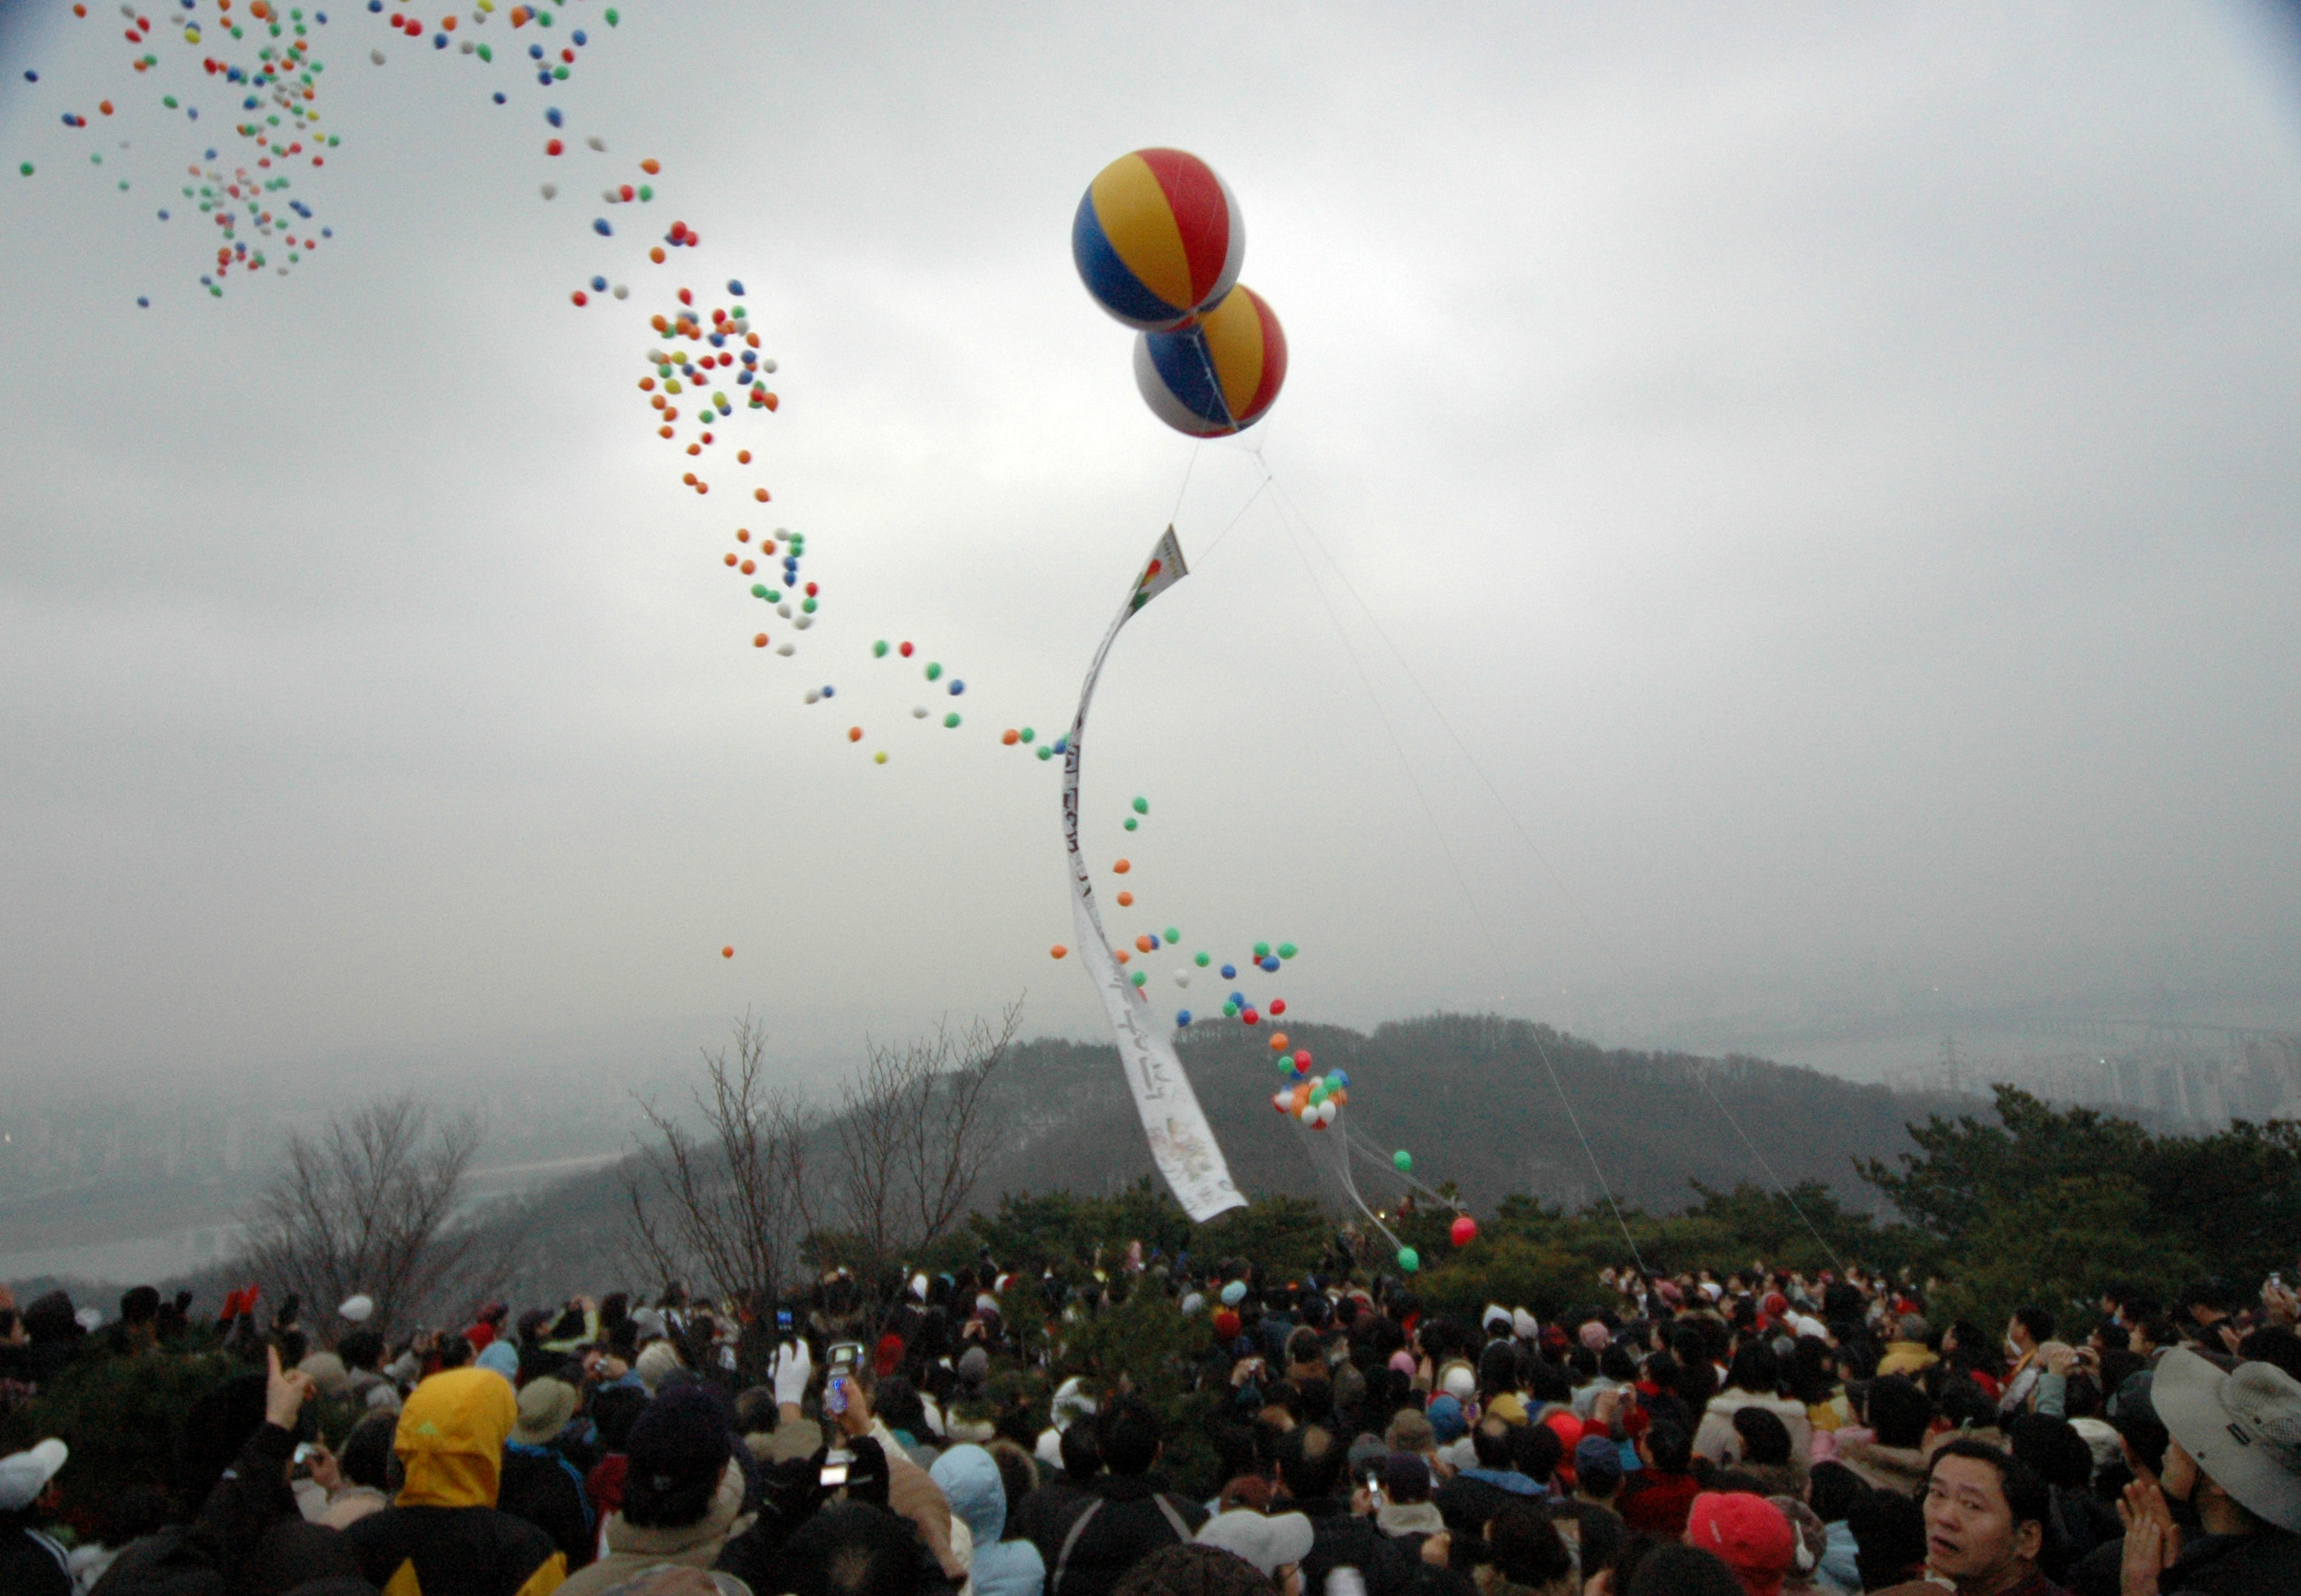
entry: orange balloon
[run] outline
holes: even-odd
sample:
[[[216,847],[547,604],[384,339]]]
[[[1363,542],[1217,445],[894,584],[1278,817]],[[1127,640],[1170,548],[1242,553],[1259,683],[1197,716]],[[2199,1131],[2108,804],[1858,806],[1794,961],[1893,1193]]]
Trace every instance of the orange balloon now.
[[[655,246],[648,250],[648,256],[652,263],[660,264],[665,260],[665,253],[662,246]]]
[[[1269,1040],[1270,1049],[1275,1052],[1284,1052],[1288,1045],[1288,1039],[1283,1032],[1272,1035]]]
[[[1058,960],[1064,958],[1068,951],[1067,947],[1058,943],[1052,946],[1050,951],[1052,957]]]
[[[1293,1087],[1290,1096],[1293,1109],[1297,1113],[1308,1104],[1310,1088],[1307,1082],[1299,1082]]]
[[[731,552],[724,556],[724,562],[727,566],[733,567],[738,564],[738,556]],[[691,475],[689,480],[692,480]]]
[[[1010,728],[1002,731],[1001,741],[1004,746],[1015,746],[1019,740],[1019,733],[1016,729]]]
[[[1136,950],[1148,954],[1151,949],[1151,941],[1148,934],[1138,935],[1135,940]]]
[[[723,957],[732,959],[734,951],[731,945],[721,948]]]
[[[764,503],[769,501],[771,497],[768,490],[763,488],[754,489],[754,497],[756,501]]]
[[[850,742],[859,742],[863,734],[860,726],[853,726],[849,729],[848,738]]]
[[[762,648],[766,647],[769,641],[768,635],[763,632],[755,635],[752,645],[756,648]]]
[[[748,559],[742,561],[739,568],[742,574],[753,574],[756,571],[755,562]]]
[[[642,160],[640,163],[640,170],[650,175],[655,175],[660,171],[660,163],[652,157]]]
[[[1126,858],[1119,858],[1112,867],[1114,874],[1127,874],[1131,869],[1131,863]]]
[[[749,543],[750,537],[749,531],[746,528],[738,530],[736,536],[739,543]]]
[[[1348,1106],[1347,1089],[1331,1089],[1329,1092],[1329,1100],[1335,1103],[1339,1106]]]
[[[1132,956],[1130,952],[1123,948],[1115,951],[1115,957],[1118,963],[1125,964],[1130,962]]]
[[[739,464],[747,464],[751,461],[751,453],[749,449],[739,450],[738,458]]]
[[[1134,901],[1134,898],[1131,891],[1123,890],[1117,894],[1117,901],[1120,907],[1132,907]]]
[[[674,429],[669,425],[665,425],[658,429],[659,436],[664,439],[668,439],[674,436]]]

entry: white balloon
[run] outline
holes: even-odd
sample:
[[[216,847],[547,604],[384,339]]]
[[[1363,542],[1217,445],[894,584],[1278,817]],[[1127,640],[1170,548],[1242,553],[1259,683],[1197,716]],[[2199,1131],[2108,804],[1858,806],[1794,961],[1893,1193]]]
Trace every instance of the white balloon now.
[[[821,695],[818,689],[809,689],[805,692],[804,702],[808,705],[816,704],[820,700]]]
[[[774,652],[782,656],[790,657],[795,651],[795,645],[787,641],[776,647]]]
[[[791,618],[793,612],[791,605],[788,601],[780,603],[776,606],[776,611],[779,615],[786,620]]]
[[[548,201],[555,198],[556,194],[556,188],[555,184],[547,182],[541,185],[540,189],[541,196]]]
[[[385,54],[379,48],[371,50],[371,60],[373,64],[380,66],[385,63]]]
[[[1177,970],[1173,973],[1176,984],[1179,987],[1187,988],[1190,984],[1190,975],[1186,971]]]
[[[911,713],[915,719],[924,719],[927,717],[930,712],[927,707],[921,706],[914,707]]]

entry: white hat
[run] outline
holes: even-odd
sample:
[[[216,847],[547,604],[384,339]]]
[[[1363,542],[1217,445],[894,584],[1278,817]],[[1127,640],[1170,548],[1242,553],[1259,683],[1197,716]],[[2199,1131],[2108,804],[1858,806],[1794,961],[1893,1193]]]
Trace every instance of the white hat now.
[[[364,1293],[358,1293],[347,1298],[339,1306],[338,1312],[342,1318],[355,1324],[364,1324],[371,1319],[374,1311],[374,1304],[372,1298]]]
[[[69,1450],[63,1441],[50,1438],[31,1448],[0,1459],[0,1511],[15,1512],[31,1505],[69,1458]]]
[[[1827,1326],[1818,1319],[1807,1315],[1793,1316],[1791,1323],[1795,1334],[1801,1338],[1810,1337],[1826,1341],[1828,1335]]]
[[[1441,1386],[1445,1394],[1454,1397],[1458,1401],[1467,1404],[1475,1399],[1477,1390],[1476,1375],[1467,1365],[1458,1362],[1449,1365],[1441,1379]]]
[[[105,1322],[103,1309],[92,1306],[79,1308],[74,1316],[75,1321],[82,1330],[91,1333],[102,1326]]]
[[[1278,1568],[1301,1563],[1311,1552],[1315,1535],[1309,1517],[1298,1511],[1265,1516],[1250,1508],[1236,1508],[1210,1517],[1195,1534],[1195,1542],[1226,1550],[1255,1567],[1268,1578],[1276,1578]]]
[[[1179,1310],[1182,1315],[1186,1316],[1196,1314],[1204,1307],[1204,1298],[1200,1292],[1192,1291],[1183,1298],[1179,1306]]]
[[[1489,1302],[1482,1312],[1480,1321],[1481,1326],[1490,1330],[1499,1328],[1507,1333],[1511,1323],[1511,1312],[1498,1303]]]
[[[1051,1427],[1041,1432],[1034,1447],[1034,1455],[1038,1461],[1050,1470],[1059,1470],[1064,1466],[1060,1448],[1061,1432]]]
[[[1539,1333],[1539,1325],[1535,1316],[1522,1307],[1513,1309],[1511,1316],[1512,1331],[1515,1336],[1520,1339],[1529,1341],[1535,1339]]]
[[[2199,1468],[2255,1517],[2287,1532],[2301,1533],[2301,1383],[2275,1366],[2250,1361],[2226,1374],[2202,1357],[2183,1348],[2167,1352],[2155,1368],[2149,1394],[2157,1416],[2171,1437],[2195,1459]]]
[[[1078,1417],[1092,1417],[1097,1412],[1097,1404],[1083,1390],[1083,1377],[1075,1375],[1067,1380],[1054,1393],[1051,1403],[1052,1423],[1058,1433],[1067,1429]]]
[[[926,1274],[923,1272],[913,1274],[908,1285],[911,1294],[922,1302],[925,1300],[929,1291],[930,1283]]]

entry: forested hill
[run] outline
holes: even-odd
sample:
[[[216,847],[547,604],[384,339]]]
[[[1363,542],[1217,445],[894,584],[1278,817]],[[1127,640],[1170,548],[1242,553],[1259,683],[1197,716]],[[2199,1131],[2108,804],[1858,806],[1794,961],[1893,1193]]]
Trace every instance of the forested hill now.
[[[1769,1061],[1610,1050],[1523,1021],[1444,1015],[1380,1026],[1371,1036],[1328,1026],[1284,1024],[1292,1048],[1311,1049],[1316,1071],[1345,1068],[1351,1077],[1347,1121],[1376,1147],[1412,1150],[1417,1175],[1433,1185],[1452,1180],[1477,1212],[1519,1191],[1575,1207],[1597,1199],[1597,1186],[1559,1096],[1561,1086],[1616,1196],[1655,1212],[1675,1212],[1694,1198],[1689,1180],[1719,1187],[1768,1179],[1709,1093],[1714,1092],[1782,1182],[1827,1181],[1850,1209],[1876,1210],[1878,1196],[1855,1175],[1853,1159],[1911,1150],[1905,1124],[1936,1110],[1979,1105],[1911,1097]],[[1005,1118],[1000,1150],[976,1194],[982,1207],[1008,1191],[1108,1191],[1150,1174],[1152,1168],[1113,1047],[1042,1040],[1020,1045],[999,1073]],[[1269,1099],[1281,1082],[1264,1024],[1202,1024],[1182,1033],[1178,1051],[1243,1191],[1318,1193],[1320,1177],[1301,1142],[1313,1134],[1277,1115]],[[1370,1201],[1397,1195],[1397,1182],[1361,1176],[1361,1190]]]

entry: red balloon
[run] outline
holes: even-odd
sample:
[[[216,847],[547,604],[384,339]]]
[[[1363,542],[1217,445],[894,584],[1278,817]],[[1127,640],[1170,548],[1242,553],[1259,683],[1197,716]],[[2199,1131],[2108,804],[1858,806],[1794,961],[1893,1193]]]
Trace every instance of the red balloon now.
[[[1454,1246],[1460,1247],[1466,1246],[1477,1238],[1478,1228],[1475,1220],[1466,1214],[1456,1216],[1450,1228],[1450,1238]]]

